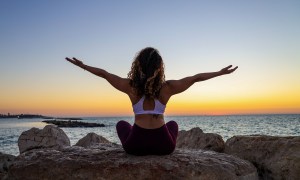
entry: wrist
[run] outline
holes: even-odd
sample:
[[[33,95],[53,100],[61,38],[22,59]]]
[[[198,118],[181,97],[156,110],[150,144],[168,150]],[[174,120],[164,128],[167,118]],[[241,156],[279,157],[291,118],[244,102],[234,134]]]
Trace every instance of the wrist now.
[[[79,66],[85,70],[87,70],[87,66],[85,64],[81,64],[83,65]]]
[[[221,70],[216,73],[219,75],[224,75],[224,72]]]

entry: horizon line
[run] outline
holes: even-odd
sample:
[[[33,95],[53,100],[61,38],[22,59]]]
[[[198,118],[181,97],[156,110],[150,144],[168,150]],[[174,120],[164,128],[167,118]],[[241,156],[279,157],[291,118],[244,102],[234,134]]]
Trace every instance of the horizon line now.
[[[188,116],[192,117],[199,116],[238,116],[263,115],[300,115],[300,111],[299,113],[239,113],[221,114],[178,114],[168,115],[164,115],[164,117],[173,117]],[[80,118],[78,117],[85,118],[104,117],[110,117],[108,118],[115,117],[133,117],[134,115],[135,114],[129,115],[89,115],[61,115],[57,116],[53,115],[47,115],[28,113],[24,113],[10,114],[9,112],[10,116],[21,115],[36,115],[48,117],[59,118],[68,118],[75,117]],[[7,116],[8,114],[9,113],[3,114],[1,112],[0,116],[2,115]]]

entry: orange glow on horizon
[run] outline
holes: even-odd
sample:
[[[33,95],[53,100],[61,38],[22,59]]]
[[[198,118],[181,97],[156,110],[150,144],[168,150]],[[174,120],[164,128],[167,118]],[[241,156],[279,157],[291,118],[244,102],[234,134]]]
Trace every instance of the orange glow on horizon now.
[[[260,97],[252,98],[248,97],[222,98],[224,99],[205,98],[201,97],[192,99],[188,96],[180,96],[177,98],[171,99],[166,108],[166,115],[217,115],[240,114],[277,114],[300,113],[300,100],[299,96],[292,95],[290,96],[286,96],[281,98],[277,96],[277,99],[273,97]],[[9,113],[14,114],[26,113],[47,115],[52,116],[133,116],[132,108],[128,98],[122,94],[118,94],[114,96],[99,97],[95,98],[92,96],[73,98],[63,98],[63,100],[54,99],[42,102],[35,100],[27,100],[22,103],[18,103],[18,108],[15,108],[15,103],[6,103],[6,108],[1,108],[1,113],[5,114]],[[23,103],[25,102],[31,102],[29,103]]]
[[[9,113],[14,114],[28,113],[29,114],[39,114],[53,116],[133,116],[131,104],[127,95],[116,90],[106,84],[102,87],[94,87],[90,84],[86,85],[79,89],[72,87],[67,87],[70,89],[52,89],[39,92],[28,89],[23,90],[21,95],[16,89],[8,91],[3,94],[14,94],[10,96],[4,96],[0,94],[0,113],[5,114]],[[166,111],[166,115],[216,115],[239,114],[285,114],[289,113],[300,114],[300,86],[293,84],[294,88],[285,87],[269,89],[256,89],[247,91],[244,89],[231,88],[215,89],[195,88],[181,94],[172,97],[167,105]],[[212,85],[207,83],[205,87],[209,87]]]

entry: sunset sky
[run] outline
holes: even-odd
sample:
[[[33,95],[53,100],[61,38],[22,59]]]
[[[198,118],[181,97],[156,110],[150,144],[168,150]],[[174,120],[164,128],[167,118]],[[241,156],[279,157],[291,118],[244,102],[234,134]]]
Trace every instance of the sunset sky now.
[[[115,116],[132,115],[132,108],[128,96],[114,89],[105,80],[88,73],[64,60],[65,57],[76,57],[89,65],[99,67],[125,78],[130,69],[132,61],[138,51],[147,46],[155,47],[160,51],[165,63],[166,79],[177,79],[203,72],[217,71],[230,64],[239,66],[238,70],[232,74],[197,83],[184,93],[172,97],[167,106],[166,115],[206,115],[278,113],[300,113],[300,0],[288,0],[214,1],[97,1],[81,1],[77,0],[61,1],[39,0],[21,1],[2,0],[0,6],[0,114],[13,114],[26,113],[56,116]]]

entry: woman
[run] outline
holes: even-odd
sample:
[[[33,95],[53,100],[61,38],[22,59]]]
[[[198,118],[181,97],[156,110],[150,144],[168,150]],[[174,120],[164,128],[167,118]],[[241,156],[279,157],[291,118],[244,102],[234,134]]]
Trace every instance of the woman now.
[[[89,66],[84,64],[79,60],[75,58],[65,58],[70,62],[94,74],[107,80],[114,88],[127,94],[129,97],[132,104],[135,117],[133,126],[125,121],[119,121],[116,126],[117,133],[124,149],[127,153],[137,155],[146,155],[150,154],[163,155],[172,153],[175,149],[178,130],[178,126],[175,121],[171,121],[165,124],[163,115],[167,104],[171,96],[183,92],[196,82],[207,80],[222,75],[229,74],[235,71],[237,67],[231,69],[231,65],[220,70],[221,71],[206,73],[201,73],[178,80],[171,80],[165,81],[164,66],[162,58],[157,50],[151,47],[147,47],[139,52],[135,58],[132,64],[131,70],[128,74],[128,78],[122,78],[116,75],[110,73],[102,69]]]

